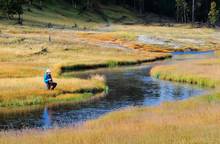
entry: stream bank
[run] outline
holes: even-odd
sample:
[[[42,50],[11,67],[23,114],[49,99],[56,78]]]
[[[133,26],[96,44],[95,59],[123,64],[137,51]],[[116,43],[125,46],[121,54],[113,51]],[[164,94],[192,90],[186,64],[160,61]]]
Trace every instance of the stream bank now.
[[[195,96],[204,94],[208,91],[199,87],[186,84],[180,84],[164,81],[153,79],[149,74],[152,66],[159,64],[162,62],[155,62],[155,63],[130,67],[119,67],[108,69],[100,69],[88,71],[77,73],[67,73],[66,76],[71,77],[75,77],[86,78],[94,74],[98,74],[106,76],[106,82],[109,87],[109,92],[106,96],[99,99],[95,101],[89,103],[85,103],[78,105],[73,104],[61,105],[53,107],[45,107],[34,111],[21,113],[17,113],[12,115],[0,115],[0,126],[1,130],[20,130],[29,128],[42,129],[47,129],[59,127],[64,127],[75,126],[85,122],[92,119],[95,119],[106,114],[107,113],[133,106],[141,107],[144,106],[155,106],[167,101],[175,101],[187,99],[193,96]],[[165,63],[177,60],[183,56],[180,55],[175,57],[175,59],[169,60],[164,61]],[[188,58],[184,57],[185,61]]]

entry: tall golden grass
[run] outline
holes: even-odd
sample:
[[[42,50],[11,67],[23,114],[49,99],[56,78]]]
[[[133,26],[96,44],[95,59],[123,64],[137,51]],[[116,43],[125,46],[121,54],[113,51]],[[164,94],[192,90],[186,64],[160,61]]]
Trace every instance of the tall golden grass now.
[[[55,129],[46,131],[34,130],[28,130],[24,132],[0,132],[0,143],[5,144],[13,144],[18,143],[27,144],[31,143],[36,144],[40,143],[45,144],[51,143],[76,144],[95,144],[99,143],[108,144],[169,144],[173,143],[178,144],[213,143],[220,143],[219,134],[220,136],[219,105],[219,100],[220,94],[218,93],[206,96],[194,98],[186,101],[171,103],[165,103],[157,107],[145,108],[132,108],[109,114],[101,118],[86,123],[82,126],[71,128]],[[96,76],[92,80],[66,79],[59,78],[55,79],[61,85],[58,89],[52,92],[47,92],[43,91],[44,87],[41,78],[35,76],[39,73],[38,68],[41,69],[36,63],[41,63],[43,70],[47,67],[52,67],[54,72],[59,72],[60,66],[67,65],[90,64],[105,63],[111,61],[132,61],[143,60],[147,58],[152,58],[159,57],[164,54],[146,51],[136,51],[132,52],[115,49],[107,49],[96,45],[97,41],[87,37],[79,37],[74,31],[62,31],[58,30],[50,31],[43,29],[33,29],[29,27],[15,28],[9,26],[2,30],[3,34],[11,38],[2,38],[0,44],[0,59],[2,64],[11,71],[8,75],[6,71],[1,74],[0,85],[2,92],[6,94],[1,96],[1,102],[22,98],[30,94],[36,93],[40,95],[52,97],[53,95],[61,94],[57,97],[65,100],[73,97],[69,94],[65,94],[59,93],[64,90],[69,91],[76,91],[84,87],[89,88],[102,87],[104,79]],[[125,32],[117,36],[117,32],[114,34],[107,35],[111,42],[116,36],[118,43],[128,40],[132,41],[137,34],[148,34],[156,37],[176,40],[184,38],[196,38],[216,43],[216,40],[212,37],[214,32],[212,29],[192,29],[188,27],[180,27],[168,28],[164,27],[126,26],[113,26],[114,31],[120,30]],[[206,77],[202,82],[205,86],[215,86],[217,90],[219,78],[218,73],[219,69],[218,60],[207,60],[205,61],[195,62],[186,64],[180,63],[181,67],[176,65],[159,67],[152,70],[152,74],[159,73],[165,73],[168,80],[172,80],[172,74],[175,76],[182,76],[181,80],[188,82],[199,83],[200,79]],[[16,65],[20,70],[29,71],[27,74],[16,71]],[[27,78],[7,78],[11,75],[16,77],[20,77],[24,74]],[[203,47],[213,47],[209,42]],[[103,35],[107,34],[94,34],[99,38]],[[52,41],[48,42],[49,35],[51,35]],[[29,67],[21,64],[28,62]],[[48,52],[41,52],[45,47]],[[10,93],[11,88],[16,93]],[[5,56],[4,52],[10,55],[11,56]],[[195,46],[191,44],[186,43],[186,45]],[[10,67],[7,63],[15,66]],[[186,80],[190,76],[190,81]],[[109,39],[104,39],[105,42]],[[32,79],[27,77],[32,76]],[[34,91],[28,91],[27,89]]]
[[[13,27],[0,24],[1,29],[0,46],[0,65],[1,69],[0,74],[0,87],[1,91],[0,98],[2,107],[13,106],[33,105],[36,104],[48,102],[48,97],[57,96],[58,100],[62,97],[57,95],[62,94],[67,91],[77,91],[80,89],[103,89],[104,85],[104,81],[100,79],[101,80],[95,82],[94,78],[90,79],[86,81],[72,78],[70,82],[68,79],[59,79],[62,73],[61,68],[67,66],[87,65],[108,64],[110,62],[137,62],[141,60],[156,59],[167,56],[169,54],[146,52],[148,53],[134,52],[127,51],[111,48],[104,48],[91,40],[83,42],[81,38],[77,36],[76,31],[55,30],[50,30],[42,28],[34,28],[26,26],[22,27],[17,26]],[[42,77],[46,68],[51,68],[53,72],[53,76],[57,79],[59,85],[55,91],[51,92],[45,91],[43,80],[38,77]],[[70,95],[65,95],[64,97],[69,99]],[[50,36],[51,41],[48,40]],[[90,85],[90,87],[86,86]]]
[[[190,83],[192,81],[188,81],[188,77],[195,77],[194,81],[200,81],[200,78],[196,76],[198,75],[207,77],[207,82],[213,80],[214,77],[217,80],[215,84],[216,88],[215,93],[203,96],[192,98],[188,100],[176,102],[166,102],[157,107],[139,108],[132,107],[124,110],[108,114],[101,118],[87,122],[83,126],[49,130],[45,131],[35,130],[28,130],[24,132],[10,132],[0,133],[0,143],[11,144],[21,143],[26,144],[30,143],[35,144],[39,143],[46,144],[58,143],[69,144],[95,144],[99,143],[106,144],[129,144],[127,143],[136,144],[174,144],[214,143],[215,144],[220,143],[219,134],[220,136],[220,123],[219,119],[220,115],[219,110],[220,95],[218,86],[220,78],[218,75],[218,70],[220,70],[219,64],[219,59],[214,59],[210,60],[204,60],[185,62],[179,62],[176,64],[161,66],[156,66],[152,71],[153,76],[159,72],[166,73],[166,78],[169,80],[173,80],[173,74],[180,76],[181,74],[183,80]],[[98,76],[94,76],[94,79],[103,80],[103,78]],[[180,63],[182,67],[179,67]]]
[[[219,59],[216,59],[212,58],[214,59],[202,60],[198,61],[182,62],[178,62],[174,64],[160,66],[154,67],[151,71],[151,75],[157,78],[167,80],[181,82],[189,83],[193,84],[197,84],[201,86],[212,87],[218,87],[220,80],[220,74],[219,76],[220,70],[220,64]]]
[[[55,65],[71,64],[69,65],[107,63],[110,61],[138,61],[148,59],[153,59],[161,56],[162,57],[167,56],[168,54],[152,52],[134,51],[129,51],[113,48],[106,48],[112,46],[103,44],[103,45],[96,41],[91,38],[81,37],[74,31],[67,31],[55,30],[51,31],[44,29],[25,27],[21,29],[17,28],[8,27],[2,31],[4,36],[2,38],[4,42],[0,43],[0,49],[1,47],[0,56],[0,60],[3,62],[17,62],[21,63],[23,62],[36,63],[40,63],[44,67],[52,67]],[[51,42],[49,42],[49,35],[51,38]],[[113,36],[118,36],[116,32]],[[42,49],[46,49],[48,51],[42,51]],[[17,39],[12,41],[11,39]],[[105,33],[102,34],[105,35]]]
[[[21,78],[38,76],[43,75],[46,68],[47,67],[46,64],[41,63],[27,62],[0,62],[1,71],[0,72],[0,78]]]
[[[167,80],[172,80],[173,74],[180,76],[180,74],[185,82],[192,82],[187,80],[190,77],[196,77],[195,81],[200,81],[199,76],[207,76],[207,82],[212,81],[215,77],[215,92],[204,96],[196,97],[184,101],[174,102],[166,102],[157,107],[139,108],[132,107],[124,110],[108,114],[101,118],[87,122],[83,126],[49,130],[45,131],[35,130],[28,130],[24,132],[8,132],[0,133],[0,143],[22,143],[26,144],[31,143],[35,144],[39,143],[46,144],[59,143],[70,144],[95,144],[99,143],[108,144],[125,144],[129,143],[136,144],[173,144],[171,143],[180,144],[211,143],[218,144],[220,141],[218,138],[220,134],[219,107],[220,97],[218,85],[220,78],[217,73],[220,69],[219,64],[220,64],[219,59],[213,59],[209,60],[204,60],[185,62],[179,62],[175,64],[161,66],[157,66],[152,70],[152,74],[160,72],[165,72],[170,78]],[[98,76],[94,76],[94,79],[103,80],[103,78]],[[182,67],[179,67],[180,63]],[[199,85],[199,82],[195,83]]]
[[[76,96],[80,97],[79,96],[79,95],[83,96],[83,94],[90,93],[92,94],[93,90],[99,92],[104,91],[105,87],[104,80],[101,76],[95,76],[90,79],[86,80],[74,78],[69,79],[65,78],[57,78],[54,80],[58,83],[58,87],[53,91],[49,91],[47,90],[42,78],[38,77],[34,78],[4,78],[0,79],[0,106],[3,107],[14,107],[19,106],[36,105],[43,104],[47,103],[51,101],[65,100],[69,100],[73,99],[76,95],[74,94],[80,94]]]

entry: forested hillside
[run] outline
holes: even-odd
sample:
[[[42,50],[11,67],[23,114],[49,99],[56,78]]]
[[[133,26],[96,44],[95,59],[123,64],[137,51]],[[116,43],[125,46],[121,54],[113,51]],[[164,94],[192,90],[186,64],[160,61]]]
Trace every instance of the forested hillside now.
[[[145,16],[150,13],[157,14],[152,17],[156,16],[160,18],[168,17],[168,18],[180,23],[197,22],[207,23],[213,25],[217,23],[219,15],[220,0],[107,0],[109,1],[103,0],[49,0],[0,0],[1,16],[2,18],[13,19],[17,19],[19,24],[23,24],[23,20],[31,21],[35,19],[34,16],[43,15],[44,20],[36,20],[38,21],[49,22],[50,17],[65,18],[81,20],[88,22],[100,22],[113,23],[122,22],[126,23],[139,22],[151,22],[151,18]]]
[[[64,0],[68,2],[73,5],[72,6],[76,8],[79,7],[84,7],[85,9],[91,7],[96,7],[100,4],[107,5],[119,5],[123,7],[127,8],[133,11],[134,11],[140,15],[144,15],[147,12],[151,12],[157,14],[161,16],[166,16],[174,18],[179,16],[180,17],[186,17],[186,21],[190,21],[193,14],[194,14],[195,21],[204,22],[208,21],[208,14],[210,10],[211,4],[212,2],[216,2],[216,3],[219,8],[220,4],[220,0],[111,0],[107,1],[103,0]]]

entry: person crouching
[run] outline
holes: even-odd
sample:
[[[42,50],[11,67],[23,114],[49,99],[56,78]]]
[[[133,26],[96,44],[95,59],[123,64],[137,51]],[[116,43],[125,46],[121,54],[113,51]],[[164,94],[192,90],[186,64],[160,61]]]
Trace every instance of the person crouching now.
[[[45,74],[44,77],[44,81],[46,85],[48,90],[54,90],[56,88],[57,84],[58,83],[53,82],[52,75],[51,74],[51,70],[49,69],[47,69]]]

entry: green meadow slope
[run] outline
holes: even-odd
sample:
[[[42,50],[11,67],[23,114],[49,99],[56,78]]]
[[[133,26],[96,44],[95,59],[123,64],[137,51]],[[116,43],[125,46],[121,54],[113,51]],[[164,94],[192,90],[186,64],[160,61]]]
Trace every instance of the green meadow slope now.
[[[84,10],[81,8],[73,8],[72,5],[66,2],[59,0],[56,0],[52,1],[45,1],[41,10],[36,2],[31,6],[25,6],[24,9],[24,13],[23,17],[24,21],[24,25],[35,26],[48,26],[48,24],[51,24],[60,28],[69,28],[90,29],[94,28],[99,27],[103,25],[114,23],[134,23],[139,21],[140,20],[135,13],[130,10],[117,6],[110,5],[110,6],[99,5],[98,8],[91,8]],[[8,21],[4,16],[3,13],[0,13],[1,23],[11,24],[15,24],[16,22],[16,15],[14,18],[15,20]]]

